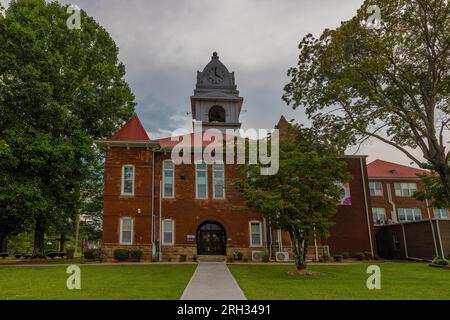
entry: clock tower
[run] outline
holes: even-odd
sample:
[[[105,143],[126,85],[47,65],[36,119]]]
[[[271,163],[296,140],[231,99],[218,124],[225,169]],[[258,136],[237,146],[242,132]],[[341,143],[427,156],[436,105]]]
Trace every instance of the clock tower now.
[[[203,71],[197,71],[197,81],[193,96],[191,96],[191,104],[192,118],[197,121],[201,121],[204,130],[215,128],[225,132],[226,129],[239,129],[241,125],[239,118],[243,102],[243,98],[239,96],[239,92],[235,83],[234,72],[229,72],[225,65],[219,59],[217,52],[214,52],[210,62],[204,67]]]

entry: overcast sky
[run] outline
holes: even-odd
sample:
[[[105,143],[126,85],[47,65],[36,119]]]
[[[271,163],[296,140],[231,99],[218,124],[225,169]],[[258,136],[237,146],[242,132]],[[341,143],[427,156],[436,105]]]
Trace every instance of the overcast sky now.
[[[235,75],[240,95],[244,97],[244,112],[241,117],[243,128],[272,128],[282,115],[303,123],[307,120],[300,110],[291,110],[281,99],[283,87],[289,80],[286,74],[288,68],[296,64],[298,52],[297,46],[302,37],[308,33],[319,35],[324,29],[337,27],[341,21],[351,18],[362,3],[362,0],[137,0],[82,0],[66,1],[59,2],[78,5],[107,29],[120,49],[120,59],[125,64],[127,73],[126,77],[137,100],[137,113],[152,138],[167,136],[176,128],[192,128],[190,117],[190,97],[193,93],[197,70],[201,70],[209,61],[213,51],[217,51],[221,60]],[[381,143],[374,141],[359,150],[359,154],[369,154],[369,161],[379,158],[408,165],[412,162],[398,151]],[[0,0],[5,6],[10,0]]]

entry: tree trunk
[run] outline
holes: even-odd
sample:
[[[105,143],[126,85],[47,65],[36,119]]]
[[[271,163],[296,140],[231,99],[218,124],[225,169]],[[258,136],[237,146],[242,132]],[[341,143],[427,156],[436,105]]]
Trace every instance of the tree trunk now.
[[[0,253],[3,253],[7,251],[7,238],[5,234],[0,234]]]
[[[294,229],[293,229],[289,231],[292,243],[292,249],[297,270],[305,270],[307,267],[306,259],[307,247],[307,241],[302,237],[301,233]]]
[[[443,170],[443,172],[441,173],[439,173],[444,186],[444,189],[446,193],[447,202],[450,203],[450,170]]]
[[[59,252],[63,252],[64,251],[66,238],[65,237],[65,233],[61,233],[60,236],[60,243]]]
[[[45,245],[45,229],[43,221],[39,218],[36,219],[34,234],[34,242],[33,257],[44,257]]]

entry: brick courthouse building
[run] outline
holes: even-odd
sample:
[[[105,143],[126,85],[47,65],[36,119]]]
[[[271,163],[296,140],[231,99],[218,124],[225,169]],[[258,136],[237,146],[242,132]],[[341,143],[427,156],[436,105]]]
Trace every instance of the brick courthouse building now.
[[[235,164],[174,164],[171,160],[171,150],[178,142],[168,138],[152,140],[147,134],[138,118],[136,114],[109,140],[97,141],[97,145],[106,151],[104,182],[103,248],[111,255],[115,248],[139,249],[143,251],[146,260],[159,251],[161,260],[176,259],[181,255],[186,255],[189,260],[195,255],[230,255],[239,251],[248,259],[256,259],[265,251],[278,260],[290,257],[290,240],[287,234],[272,229],[265,219],[258,213],[245,208],[243,199],[227,183],[238,177]],[[341,156],[353,178],[343,190],[345,197],[333,219],[336,223],[331,229],[331,236],[326,239],[318,239],[311,244],[312,259],[321,256],[325,250],[331,255],[346,252],[374,252],[374,229],[371,211],[365,156]],[[204,129],[215,128],[220,130],[240,128],[239,118],[243,102],[236,87],[234,73],[230,73],[215,53],[202,72],[197,72],[196,90],[191,98],[192,116],[194,120],[201,121]],[[201,137],[201,131],[182,137],[186,140]],[[281,129],[288,124],[283,117],[278,124]]]

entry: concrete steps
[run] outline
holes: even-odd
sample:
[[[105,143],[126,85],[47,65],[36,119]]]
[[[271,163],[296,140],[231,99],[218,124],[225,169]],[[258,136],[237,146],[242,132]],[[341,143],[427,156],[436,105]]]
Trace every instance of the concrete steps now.
[[[218,262],[222,262],[226,261],[227,257],[223,255],[199,255],[197,258],[198,261],[209,261]]]

